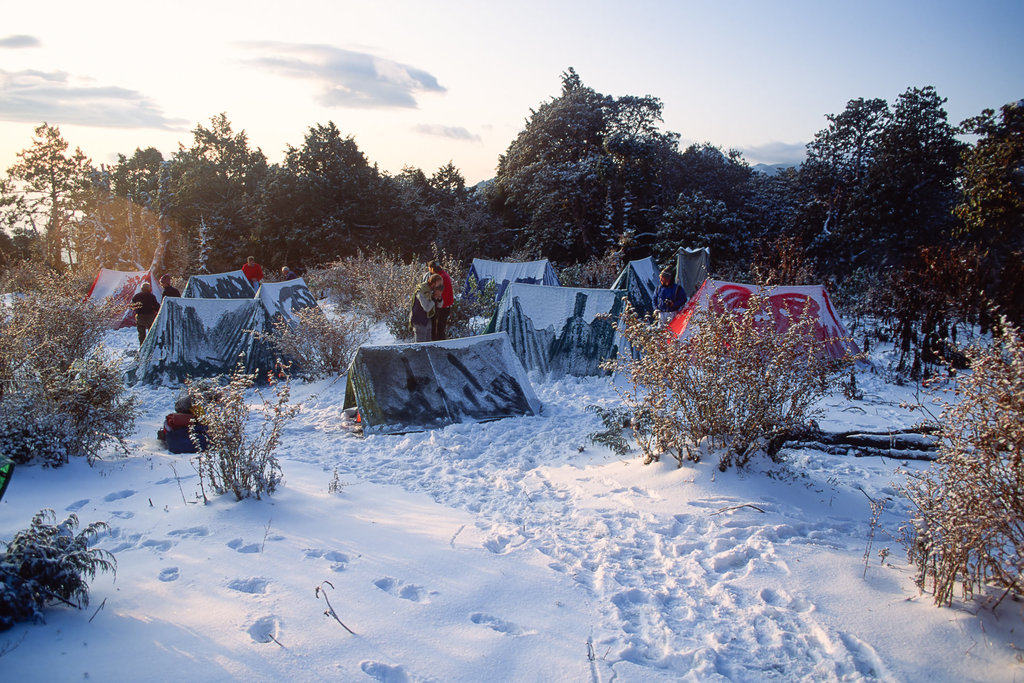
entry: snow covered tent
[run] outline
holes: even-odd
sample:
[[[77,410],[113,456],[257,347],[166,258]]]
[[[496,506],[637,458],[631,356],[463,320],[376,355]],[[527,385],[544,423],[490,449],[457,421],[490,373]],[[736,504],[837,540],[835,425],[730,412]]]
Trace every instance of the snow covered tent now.
[[[831,357],[840,358],[847,354],[859,354],[859,350],[835,312],[827,292],[822,285],[807,286],[775,286],[767,289],[768,299],[775,328],[780,332],[788,329],[791,321],[806,313],[815,318],[815,333],[818,340],[826,342],[825,350]],[[696,311],[713,307],[717,310],[746,310],[749,300],[754,294],[763,291],[759,286],[706,279],[696,293],[667,326],[680,340],[692,332],[690,322]]]
[[[508,263],[481,259],[473,259],[466,281],[462,296],[467,297],[470,292],[470,281],[473,277],[481,288],[488,281],[494,281],[498,285],[494,301],[500,301],[507,285],[512,282],[552,286],[561,286],[558,277],[549,261],[545,259],[536,261]]]
[[[267,372],[272,371],[276,359],[266,342],[255,339],[249,330],[267,333],[271,330],[270,318],[259,299],[188,299],[183,297],[164,300],[157,317],[139,351],[137,360],[129,367],[126,376],[129,384],[179,385],[188,377],[209,377],[231,373],[239,363],[240,355],[246,372],[257,373],[257,381],[266,381]]]
[[[507,287],[486,332],[507,332],[513,348],[525,368],[556,377],[568,374],[582,376],[603,374],[599,363],[616,356],[619,345],[618,336],[613,327],[623,309],[626,290],[553,287],[516,283],[512,283]]]
[[[489,421],[508,417],[538,415],[542,407],[505,332],[458,339],[423,343],[360,347],[348,370],[344,408],[358,407],[365,433],[394,434],[430,430],[456,423]]]
[[[295,313],[306,308],[318,308],[316,300],[303,279],[299,278],[294,280],[272,283],[262,283],[256,295],[261,302],[273,321],[278,315],[290,322],[295,321]]]
[[[148,271],[119,271],[101,268],[94,281],[87,295],[88,299],[100,300],[108,298],[114,302],[117,307],[126,309],[119,321],[116,328],[135,327],[135,312],[127,309],[132,297],[141,290],[142,282],[149,281],[152,287],[152,292],[160,299],[162,290],[156,278]]]
[[[242,270],[222,273],[190,276],[182,295],[183,298],[230,299],[249,299],[254,297],[255,292]]]
[[[680,248],[676,254],[676,282],[682,285],[687,296],[691,298],[709,276],[710,258],[710,248],[704,247],[695,249],[687,248]]]
[[[629,262],[618,277],[611,287],[612,290],[626,290],[629,301],[638,315],[644,315],[653,312],[654,308],[653,299],[659,283],[658,279],[659,271],[656,263],[652,257]]]

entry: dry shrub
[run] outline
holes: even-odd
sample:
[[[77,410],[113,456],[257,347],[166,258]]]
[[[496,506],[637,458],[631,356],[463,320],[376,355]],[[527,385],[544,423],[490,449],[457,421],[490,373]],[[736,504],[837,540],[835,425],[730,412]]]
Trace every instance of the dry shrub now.
[[[323,276],[324,286],[333,300],[343,307],[361,312],[375,322],[387,321],[399,310],[407,311],[410,297],[416,284],[420,282],[426,272],[425,263],[414,262],[408,264],[395,257],[382,252],[366,254],[360,251],[357,255],[330,264]]]
[[[274,321],[273,333],[268,335],[255,334],[266,339],[277,353],[292,362],[295,373],[309,379],[317,379],[346,371],[357,350],[369,337],[369,320],[357,313],[340,314],[330,319],[320,308],[311,307],[298,311],[295,315],[297,319],[293,324],[283,320]]]
[[[762,286],[787,286],[816,284],[818,279],[811,264],[807,261],[802,243],[798,238],[779,234],[773,242],[762,247],[755,256],[751,268],[751,275],[755,283]]]
[[[216,494],[233,493],[237,501],[250,497],[260,498],[263,493],[272,494],[282,480],[282,471],[274,452],[279,444],[285,426],[299,411],[300,405],[289,406],[290,386],[288,381],[279,382],[270,377],[270,388],[274,393],[273,400],[269,400],[257,389],[255,394],[260,403],[256,410],[263,419],[258,432],[252,433],[249,428],[251,407],[246,400],[246,393],[254,387],[256,375],[246,373],[240,363],[222,386],[219,378],[204,380],[187,380],[186,384],[196,418],[189,424],[190,438],[204,449],[191,461],[199,475],[205,500],[205,486],[209,485]]]
[[[90,460],[97,458],[104,445],[112,442],[127,452],[126,439],[132,434],[139,401],[125,387],[120,365],[98,345],[109,320],[109,310],[77,297],[68,298],[56,279],[52,288],[34,292],[12,302],[0,315],[0,449],[19,462],[39,461],[56,467],[74,456],[83,456]]]
[[[850,356],[838,361],[824,353],[824,343],[816,338],[814,318],[798,315],[784,331],[776,329],[766,294],[753,295],[746,310],[730,310],[719,304],[697,312],[689,323],[695,331],[680,342],[656,320],[638,318],[629,306],[618,327],[633,350],[608,366],[626,374],[629,383],[619,394],[632,413],[634,434],[647,462],[657,459],[665,451],[680,463],[699,460],[704,445],[720,453],[719,469],[745,466],[753,454],[762,450],[774,460],[786,438],[806,428],[817,412],[813,405],[836,384],[840,371],[854,361]]]
[[[872,302],[886,336],[894,341],[900,353],[896,372],[909,372],[912,377],[919,377],[927,365],[934,365],[953,355],[958,329],[972,325],[982,320],[985,307],[984,295],[985,269],[983,256],[975,249],[940,247],[922,247],[901,270],[893,272],[874,291]]]
[[[945,404],[939,419],[942,438],[939,457],[928,471],[909,474],[904,491],[917,511],[905,528],[909,561],[917,565],[916,583],[924,591],[930,582],[936,605],[950,605],[958,582],[966,599],[988,585],[1016,596],[1024,594],[1024,439],[1024,346],[1019,329],[1004,319],[991,348],[971,347],[966,354],[972,370],[960,377],[954,390],[959,401]]]
[[[563,287],[598,288],[607,289],[614,283],[624,266],[621,252],[610,251],[601,258],[595,258],[583,263],[577,263],[559,270],[559,279]]]

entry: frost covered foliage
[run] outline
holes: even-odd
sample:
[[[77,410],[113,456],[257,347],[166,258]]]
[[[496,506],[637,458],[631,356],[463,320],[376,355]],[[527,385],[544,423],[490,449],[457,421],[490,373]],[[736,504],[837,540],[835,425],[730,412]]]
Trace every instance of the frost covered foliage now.
[[[614,283],[624,266],[623,258],[621,252],[609,251],[602,259],[594,258],[588,261],[567,266],[559,271],[559,279],[562,285],[566,287],[607,289]]]
[[[297,323],[292,324],[284,320],[275,320],[273,333],[268,335],[256,334],[267,339],[274,351],[292,362],[297,374],[312,380],[335,374],[344,374],[356,351],[369,338],[369,322],[366,317],[355,313],[350,313],[329,317],[319,308],[311,307],[296,312]]]
[[[109,328],[110,314],[107,308],[82,300],[80,295],[68,293],[66,286],[56,282],[51,289],[28,294],[14,301],[0,316],[0,392],[27,383],[47,381],[52,377],[63,374],[75,361],[86,358]]]
[[[107,311],[67,294],[59,284],[51,290],[34,293],[16,301],[0,317],[0,449],[19,463],[35,461],[56,467],[74,456],[83,456],[92,460],[111,442],[124,448],[126,438],[132,435],[139,402],[126,388],[119,365],[97,344],[109,325]]]
[[[0,402],[0,451],[18,464],[38,462],[48,466],[60,466],[66,462],[69,454],[76,449],[77,438],[68,416],[55,412],[46,400],[40,400],[40,396],[18,391],[5,393]]]
[[[495,298],[497,290],[497,284],[492,281],[486,281],[481,288],[475,278],[470,278],[468,297],[459,297],[457,289],[455,301],[449,314],[447,329],[449,339],[474,336],[482,332],[494,314],[498,304]]]
[[[192,461],[199,474],[205,500],[205,488],[208,484],[216,494],[233,493],[237,501],[250,497],[261,498],[262,494],[272,494],[282,479],[281,467],[274,454],[286,424],[300,409],[299,405],[289,406],[290,382],[271,379],[268,390],[274,393],[273,401],[269,400],[258,390],[253,391],[260,404],[256,411],[262,419],[257,432],[250,431],[250,414],[253,410],[246,400],[246,394],[254,387],[256,375],[246,374],[240,364],[230,376],[226,385],[219,386],[217,380],[186,381],[196,419],[189,424],[190,435],[195,443],[201,439],[195,431],[199,424],[205,427],[205,448]]]
[[[1005,321],[991,348],[974,347],[966,351],[971,371],[962,375],[955,388],[958,401],[945,405],[939,419],[942,438],[938,460],[926,472],[910,473],[904,491],[917,510],[906,527],[908,559],[917,566],[917,582],[922,591],[931,585],[936,605],[950,605],[958,583],[967,599],[987,585],[1008,593],[1024,595],[1024,410],[1024,345],[1019,330]]]
[[[0,557],[0,630],[8,629],[16,623],[29,619],[42,620],[42,608],[52,604],[61,603],[80,608],[87,606],[89,601],[89,589],[86,579],[93,579],[98,572],[116,572],[116,560],[108,551],[88,547],[107,526],[104,522],[94,522],[76,534],[79,522],[74,513],[59,524],[54,524],[55,518],[52,510],[45,509],[34,515],[30,527],[15,534]]]
[[[752,455],[762,450],[774,460],[785,439],[806,428],[816,413],[813,405],[836,384],[840,371],[854,359],[834,360],[826,355],[814,333],[814,319],[800,316],[783,332],[772,323],[766,296],[753,295],[746,310],[729,310],[717,305],[695,313],[688,325],[695,331],[679,342],[656,319],[639,319],[628,305],[618,328],[635,353],[622,355],[606,367],[622,372],[629,380],[619,394],[632,416],[631,427],[647,463],[666,452],[679,462],[699,460],[705,447],[720,454],[719,469],[745,466]]]
[[[364,254],[360,252],[356,255],[333,263],[317,277],[318,285],[327,291],[335,302],[344,307],[367,315],[374,322],[389,320],[397,310],[408,312],[408,301],[415,285],[421,281],[427,271],[425,262],[405,263],[399,259],[383,252]]]

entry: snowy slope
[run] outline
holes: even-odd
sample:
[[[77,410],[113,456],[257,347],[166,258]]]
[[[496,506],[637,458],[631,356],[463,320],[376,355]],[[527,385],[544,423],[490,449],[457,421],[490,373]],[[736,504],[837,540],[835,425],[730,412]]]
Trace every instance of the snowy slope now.
[[[99,544],[116,555],[119,571],[92,581],[92,605],[81,611],[54,607],[43,624],[22,624],[0,635],[0,666],[4,680],[119,680],[568,681],[861,680],[1012,681],[1024,676],[1019,656],[1021,605],[1005,600],[995,615],[973,603],[940,610],[916,590],[900,546],[883,532],[895,533],[907,509],[895,498],[888,506],[866,564],[870,500],[892,496],[902,463],[891,459],[831,456],[812,451],[787,451],[784,465],[756,460],[748,471],[720,473],[711,461],[677,469],[671,461],[644,466],[635,453],[621,458],[586,439],[601,426],[585,406],[615,404],[611,379],[572,378],[534,383],[544,414],[399,436],[354,437],[340,429],[344,378],[294,386],[293,395],[304,409],[289,427],[279,453],[286,481],[270,500],[235,502],[228,496],[204,505],[197,500],[198,478],[187,458],[163,452],[154,434],[174,401],[170,388],[138,389],[146,404],[130,458],[111,456],[91,469],[79,461],[58,470],[21,467],[0,505],[0,538],[8,539],[43,507],[112,525]],[[858,380],[867,397],[858,403],[831,396],[823,426],[833,429],[903,427],[918,419],[899,406],[915,395],[863,370]],[[110,333],[112,348],[132,349],[135,331]],[[324,595],[353,635],[327,615]],[[876,552],[885,546],[892,550],[883,566]],[[336,476],[342,490],[328,491]]]

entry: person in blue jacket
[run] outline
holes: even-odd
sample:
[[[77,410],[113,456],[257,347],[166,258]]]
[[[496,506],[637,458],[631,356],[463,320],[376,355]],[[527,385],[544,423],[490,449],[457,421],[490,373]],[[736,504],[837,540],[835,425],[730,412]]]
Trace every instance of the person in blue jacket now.
[[[660,285],[657,289],[654,296],[654,307],[661,321],[667,324],[682,308],[687,300],[687,296],[682,286],[675,282],[674,274],[667,268],[660,273]]]

